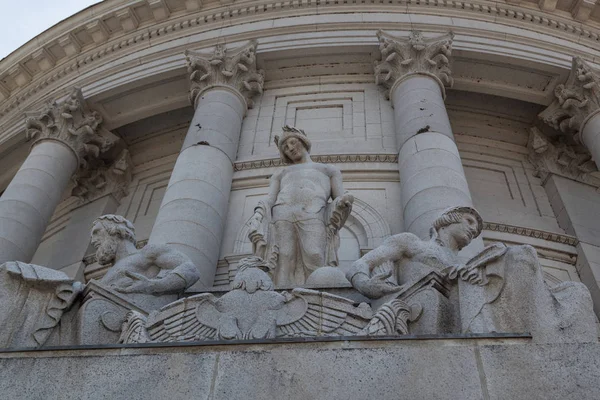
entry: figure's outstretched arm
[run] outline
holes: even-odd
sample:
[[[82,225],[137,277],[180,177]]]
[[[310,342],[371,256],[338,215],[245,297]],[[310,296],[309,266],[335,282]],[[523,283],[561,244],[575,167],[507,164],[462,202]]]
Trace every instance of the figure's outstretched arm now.
[[[391,293],[399,290],[401,286],[393,285],[385,280],[391,276],[391,271],[387,273],[371,276],[373,269],[385,262],[396,262],[412,256],[420,242],[419,238],[412,234],[408,233],[402,233],[390,237],[380,246],[365,255],[354,263],[350,268],[346,270],[346,277],[358,291],[370,298],[378,298],[388,293]]]
[[[149,245],[140,251],[142,258],[141,262],[154,264],[162,270],[169,270],[162,278],[149,278],[143,275],[132,272],[125,272],[133,281],[130,285],[117,289],[124,293],[145,293],[154,295],[173,294],[183,292],[187,288],[194,284],[199,278],[199,274],[197,269],[190,259],[184,254],[165,245]]]

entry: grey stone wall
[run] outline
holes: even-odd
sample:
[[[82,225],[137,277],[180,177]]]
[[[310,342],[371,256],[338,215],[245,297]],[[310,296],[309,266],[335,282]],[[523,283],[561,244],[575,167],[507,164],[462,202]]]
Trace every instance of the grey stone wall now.
[[[598,399],[600,391],[600,344],[582,344],[534,345],[522,338],[498,339],[423,339],[315,342],[311,343],[280,343],[141,348],[81,349],[0,353],[0,398],[13,399],[230,399],[439,399]]]

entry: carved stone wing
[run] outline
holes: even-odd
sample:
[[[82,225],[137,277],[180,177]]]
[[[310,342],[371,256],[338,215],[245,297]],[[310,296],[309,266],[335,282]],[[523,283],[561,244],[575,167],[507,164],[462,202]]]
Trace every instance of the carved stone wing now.
[[[323,292],[300,288],[292,291],[292,299],[279,311],[284,315],[277,318],[277,337],[314,336],[344,336],[355,335],[367,325],[372,316],[372,311],[370,307],[363,303],[356,307],[353,301],[342,297]]]
[[[204,293],[179,300],[164,307],[149,316],[146,326],[149,338],[154,342],[192,341],[217,339],[217,331],[222,313],[218,311],[215,305],[217,299],[211,293]]]

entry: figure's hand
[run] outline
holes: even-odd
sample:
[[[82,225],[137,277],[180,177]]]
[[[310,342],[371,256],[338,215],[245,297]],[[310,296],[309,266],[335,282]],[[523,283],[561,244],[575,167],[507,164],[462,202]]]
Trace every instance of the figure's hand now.
[[[443,271],[448,279],[453,280],[459,278],[462,280],[474,285],[483,285],[487,284],[487,280],[484,272],[482,268],[470,268],[464,265],[455,265],[444,269]]]
[[[401,287],[385,280],[391,276],[392,270],[384,273],[378,274],[370,278],[363,274],[356,275],[352,280],[353,286],[362,294],[371,299],[376,299],[388,294],[400,291],[404,287]]]
[[[354,201],[354,197],[352,194],[348,193],[344,193],[341,197],[339,203],[345,207],[347,208],[352,206],[352,205]]]
[[[463,264],[456,264],[458,265],[453,265],[443,269],[442,273],[446,275],[446,277],[450,280],[454,280],[458,278],[460,276],[462,279],[462,274],[467,270],[466,266]]]
[[[154,280],[148,278],[140,274],[128,271],[124,274],[133,280],[126,285],[120,286],[115,287],[115,290],[122,293],[139,293],[152,294],[154,291]]]
[[[483,268],[473,268],[469,269],[465,268],[460,274],[461,279],[470,283],[470,284],[482,286],[487,285],[488,281],[485,275]]]
[[[253,215],[248,221],[248,226],[250,227],[250,231],[257,231],[259,228],[262,222],[264,216],[263,215],[260,211],[256,211]]]

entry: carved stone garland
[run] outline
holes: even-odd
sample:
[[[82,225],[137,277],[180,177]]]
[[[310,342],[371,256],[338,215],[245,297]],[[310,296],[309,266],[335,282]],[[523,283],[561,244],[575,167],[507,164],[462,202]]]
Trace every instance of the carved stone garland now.
[[[227,49],[222,45],[217,45],[213,53],[186,51],[186,56],[191,83],[190,100],[195,106],[199,95],[212,87],[221,86],[229,87],[240,93],[245,100],[247,107],[251,108],[253,104],[252,99],[254,95],[262,93],[262,87],[264,79],[264,72],[256,69],[256,51],[257,43],[254,39],[244,46],[233,49]]]
[[[451,76],[450,59],[453,36],[452,32],[440,37],[425,39],[420,31],[412,31],[408,38],[395,37],[380,30],[377,34],[380,43],[381,61],[375,62],[375,71],[376,83],[387,88],[386,95],[389,99],[392,86],[400,79],[412,74],[422,74],[430,76],[438,81],[445,96],[444,86],[452,86],[454,80]]]

